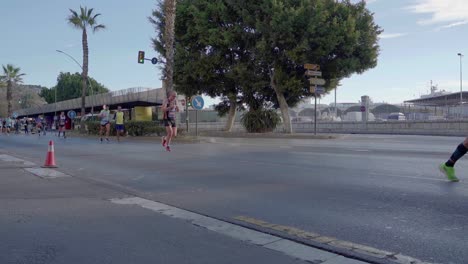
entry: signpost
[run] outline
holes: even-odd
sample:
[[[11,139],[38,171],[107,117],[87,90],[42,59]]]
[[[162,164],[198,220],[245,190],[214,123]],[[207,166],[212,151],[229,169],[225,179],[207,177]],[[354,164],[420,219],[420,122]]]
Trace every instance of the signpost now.
[[[196,136],[198,136],[198,110],[202,110],[204,105],[204,101],[202,96],[194,96],[192,99],[192,107],[195,109],[196,113]]]
[[[322,86],[326,84],[326,81],[325,80],[320,78],[321,79],[317,78],[311,78],[310,80],[309,78],[310,85],[317,85]]]
[[[15,111],[12,115],[12,116],[15,120],[18,116],[18,115]]]
[[[315,71],[319,71],[320,69],[320,65],[316,64],[304,64],[304,69],[309,70]]]
[[[322,72],[321,71],[317,71],[307,70],[305,74],[307,75],[305,76],[314,77],[320,77],[322,76]]]
[[[361,106],[360,109],[361,112],[365,112],[366,111],[366,107],[365,106]]]
[[[310,85],[310,92],[314,94],[315,103],[314,112],[314,135],[318,134],[317,133],[317,95],[320,95],[325,93],[325,88],[317,85],[323,85],[327,82],[323,79],[316,78],[322,76],[322,72],[320,70],[320,65],[316,64],[304,64],[304,69],[306,69],[305,75],[308,77],[316,77],[314,78],[309,79]]]

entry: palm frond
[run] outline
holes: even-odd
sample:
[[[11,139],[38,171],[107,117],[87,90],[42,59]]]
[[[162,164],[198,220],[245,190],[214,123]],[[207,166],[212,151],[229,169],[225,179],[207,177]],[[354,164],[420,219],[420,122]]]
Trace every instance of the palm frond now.
[[[89,20],[92,16],[93,8],[90,8],[87,13],[87,17]]]
[[[90,26],[94,26],[97,22],[97,17],[101,15],[100,13],[97,14],[89,18],[89,24]]]
[[[101,30],[106,29],[106,26],[102,24],[98,25],[94,27],[93,28],[93,33],[98,31]]]
[[[81,29],[83,28],[83,25],[81,20],[77,12],[71,9],[70,10],[71,14],[67,19],[69,23],[70,24],[75,27]]]

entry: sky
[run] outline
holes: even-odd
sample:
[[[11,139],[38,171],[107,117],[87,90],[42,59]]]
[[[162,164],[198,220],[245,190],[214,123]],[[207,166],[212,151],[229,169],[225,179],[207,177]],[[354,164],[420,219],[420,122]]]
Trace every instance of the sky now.
[[[81,6],[93,7],[97,13],[101,13],[98,22],[107,25],[106,30],[89,35],[90,62],[89,75],[102,83],[111,90],[119,90],[134,87],[161,88],[160,69],[147,62],[143,65],[137,63],[138,50],[146,51],[146,57],[156,56],[151,45],[151,38],[155,36],[154,28],[148,21],[148,17],[156,6],[156,0],[140,0],[136,1],[120,0],[40,0],[0,0],[2,35],[0,42],[0,64],[12,63],[26,73],[23,83],[53,87],[60,72],[81,72],[80,68],[70,59],[55,50],[61,50],[73,56],[81,63],[82,59],[81,33],[69,25],[66,20],[70,9],[77,9]],[[343,80],[337,91],[338,102],[357,102],[362,95],[369,95],[374,102],[401,103],[428,93],[431,79],[441,89],[452,92],[460,92],[460,58],[457,53],[468,54],[468,0],[367,0],[368,8],[374,13],[376,22],[384,31],[379,40],[380,54],[377,67],[359,75],[355,75]],[[334,101],[334,92],[322,98],[321,103],[330,103]],[[207,98],[207,106],[214,101]],[[468,79],[465,69],[462,74]],[[468,89],[468,82],[464,81]]]

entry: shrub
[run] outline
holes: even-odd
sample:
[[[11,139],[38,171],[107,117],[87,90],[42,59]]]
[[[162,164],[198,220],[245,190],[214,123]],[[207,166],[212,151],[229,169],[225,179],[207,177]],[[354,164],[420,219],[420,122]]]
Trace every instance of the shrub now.
[[[280,122],[280,118],[278,114],[273,110],[269,110],[261,109],[259,110],[252,110],[248,112],[243,115],[241,121],[246,130],[251,133],[259,133],[272,132],[277,126]]]
[[[125,131],[131,136],[144,136],[157,135],[159,136],[163,134],[165,130],[165,128],[159,125],[159,122],[145,121],[129,121],[125,123]],[[95,135],[99,134],[100,126],[100,122],[86,122],[88,134],[92,134]],[[111,136],[116,134],[115,123],[111,123],[111,127],[110,132]]]

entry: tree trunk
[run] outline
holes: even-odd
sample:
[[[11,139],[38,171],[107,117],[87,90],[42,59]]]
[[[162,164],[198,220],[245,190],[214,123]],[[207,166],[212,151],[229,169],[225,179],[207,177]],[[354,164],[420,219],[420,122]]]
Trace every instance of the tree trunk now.
[[[83,58],[82,79],[82,88],[81,109],[81,115],[82,119],[85,116],[86,112],[86,94],[87,88],[88,68],[88,56],[89,54],[87,37],[86,27],[85,29],[84,27],[82,36],[83,54]],[[83,125],[79,128],[83,128],[80,130],[84,131],[84,127]]]
[[[226,124],[225,131],[230,132],[231,132],[235,121],[236,112],[237,106],[237,102],[235,94],[234,96],[229,96],[230,103],[230,107],[228,115],[228,119]]]
[[[166,51],[165,57],[166,61],[164,72],[163,88],[166,93],[173,91],[174,87],[173,86],[174,64],[174,51],[175,27],[176,5],[176,0],[165,0],[164,6],[165,16],[165,21],[164,44]]]
[[[12,88],[13,84],[11,80],[8,80],[7,83],[7,89],[6,93],[7,97],[7,116],[10,117],[11,117],[12,113]]]
[[[291,134],[293,134],[291,121],[289,113],[289,108],[286,100],[283,93],[280,90],[275,80],[275,72],[273,72],[270,76],[270,84],[274,90],[275,91],[282,115],[283,123],[284,128],[286,133]]]

